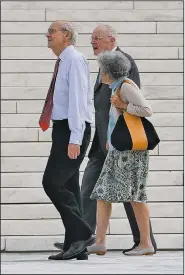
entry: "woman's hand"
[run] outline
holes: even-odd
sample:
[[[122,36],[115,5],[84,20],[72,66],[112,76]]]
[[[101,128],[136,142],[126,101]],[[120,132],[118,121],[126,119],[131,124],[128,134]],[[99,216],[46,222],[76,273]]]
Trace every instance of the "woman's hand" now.
[[[112,105],[113,105],[117,108],[122,110],[126,110],[128,104],[122,101],[119,97],[120,96],[115,95],[113,96],[112,96],[110,100]]]

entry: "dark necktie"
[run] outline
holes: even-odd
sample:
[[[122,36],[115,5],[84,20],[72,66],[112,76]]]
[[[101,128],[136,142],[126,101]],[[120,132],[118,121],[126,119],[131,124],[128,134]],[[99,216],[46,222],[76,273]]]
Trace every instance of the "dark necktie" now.
[[[49,128],[52,111],[53,105],[53,98],[54,90],[57,74],[60,61],[59,57],[56,62],[53,75],[48,92],[45,102],[42,112],[41,116],[40,117],[39,124],[42,130],[44,131],[48,129]]]

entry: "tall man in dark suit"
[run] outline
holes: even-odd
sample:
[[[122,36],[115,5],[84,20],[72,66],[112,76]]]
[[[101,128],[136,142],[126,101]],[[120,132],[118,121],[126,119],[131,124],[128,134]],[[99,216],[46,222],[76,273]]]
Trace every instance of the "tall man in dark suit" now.
[[[98,178],[102,169],[107,153],[106,145],[107,139],[107,132],[109,117],[111,90],[107,84],[102,84],[99,74],[98,74],[94,90],[95,121],[95,133],[91,148],[89,154],[89,161],[85,170],[82,182],[81,193],[82,193],[83,211],[83,218],[91,227],[95,232],[96,224],[96,201],[90,199],[90,196]],[[110,26],[106,25],[103,25],[96,27],[92,34],[91,41],[94,53],[96,56],[103,51],[112,50],[122,51],[117,46],[117,35],[115,30]],[[140,241],[140,236],[138,227],[134,213],[132,207],[130,203],[124,203],[125,210],[129,221],[133,236],[134,244],[132,248],[123,251],[124,254],[127,251],[131,250],[137,246]],[[129,73],[129,78],[132,79],[140,88],[140,79],[138,69],[132,57],[124,52],[131,62],[131,69]],[[157,249],[156,245],[151,228],[151,238],[155,251]]]

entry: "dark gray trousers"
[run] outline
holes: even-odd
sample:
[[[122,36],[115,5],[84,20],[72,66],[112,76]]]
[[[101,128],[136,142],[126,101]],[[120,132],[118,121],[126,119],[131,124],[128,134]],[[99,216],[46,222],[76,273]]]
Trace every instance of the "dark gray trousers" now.
[[[97,203],[96,200],[92,200],[91,201],[90,196],[98,179],[102,169],[105,159],[105,155],[100,150],[96,155],[92,156],[89,160],[83,176],[81,190],[83,211],[83,218],[90,226],[95,233],[96,225],[96,207]],[[128,203],[124,203],[125,210],[127,215],[133,236],[133,239],[135,243],[139,243],[140,241],[140,235],[139,230],[134,213],[131,203],[127,202]],[[151,225],[151,221],[150,224],[151,240],[154,247],[155,250],[156,248],[156,243],[153,234]]]
[[[81,240],[85,240],[89,238],[93,232],[90,226],[83,220],[81,210],[81,197],[79,185],[79,169],[81,164],[83,160],[90,141],[91,131],[91,127],[89,123],[86,123],[86,126],[82,143],[80,150],[80,154],[77,159],[73,160],[70,159],[67,154],[67,150],[71,131],[70,131],[67,119],[63,120],[55,121],[53,125],[52,138],[52,145],[49,158],[47,163],[42,182],[44,190],[51,201],[60,214],[62,220],[65,228],[65,235],[64,250],[67,251],[73,242]]]

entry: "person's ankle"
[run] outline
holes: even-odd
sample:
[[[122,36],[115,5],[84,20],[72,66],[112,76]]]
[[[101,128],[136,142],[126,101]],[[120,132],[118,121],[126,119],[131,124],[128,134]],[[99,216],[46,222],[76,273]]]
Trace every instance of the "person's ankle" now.
[[[100,239],[97,239],[96,241],[96,245],[104,245],[105,247],[105,241]]]
[[[154,247],[153,246],[152,244],[151,241],[142,241],[144,242],[140,242],[138,246],[144,248]]]

